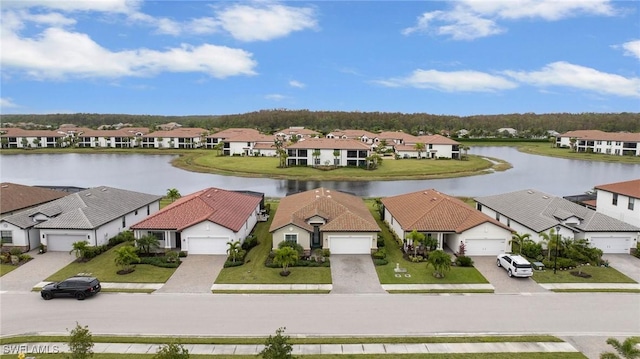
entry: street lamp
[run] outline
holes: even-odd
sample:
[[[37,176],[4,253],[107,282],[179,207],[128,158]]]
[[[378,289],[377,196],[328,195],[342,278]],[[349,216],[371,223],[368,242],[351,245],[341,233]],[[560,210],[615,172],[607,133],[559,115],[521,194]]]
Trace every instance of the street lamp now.
[[[556,274],[557,268],[558,246],[559,247],[560,234],[559,233],[561,228],[559,225],[555,227],[556,231],[556,251],[554,261],[554,274]]]

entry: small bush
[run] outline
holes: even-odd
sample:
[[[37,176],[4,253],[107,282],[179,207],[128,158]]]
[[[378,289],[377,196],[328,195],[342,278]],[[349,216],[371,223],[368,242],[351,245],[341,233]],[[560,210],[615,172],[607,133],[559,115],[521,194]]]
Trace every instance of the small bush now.
[[[234,267],[241,266],[245,263],[243,261],[239,261],[237,260],[234,262],[230,260],[227,260],[224,264],[224,268]]]
[[[323,257],[327,258],[330,257],[330,250],[327,248],[326,248],[322,250],[322,253]]]
[[[180,251],[179,253],[179,257],[182,258],[188,257],[187,256],[187,252],[183,251]]]
[[[159,267],[166,268],[176,268],[180,265],[180,261],[176,262],[168,263],[164,257],[141,257],[139,262],[136,264],[147,264]]]
[[[386,258],[386,250],[384,249],[379,249],[379,250],[373,253],[372,255],[374,259],[382,259]]]
[[[20,255],[19,256],[19,260],[22,261],[27,261],[32,259],[32,257],[30,255],[26,254],[22,254]]]
[[[373,259],[374,265],[379,266],[388,264],[388,260],[384,259]]]
[[[323,264],[323,262],[315,261],[310,261],[308,265],[308,267],[321,267]]]
[[[473,261],[470,257],[466,256],[458,256],[456,260],[456,265],[462,267],[472,267],[473,265]]]
[[[295,266],[300,267],[305,267],[309,266],[309,265],[311,261],[302,259],[300,259],[296,262]]]
[[[379,248],[383,248],[385,246],[385,242],[384,238],[380,233],[377,237],[377,247]]]
[[[134,235],[132,231],[124,231],[109,239],[108,242],[107,246],[112,247],[113,247],[119,244],[130,241],[134,241],[135,239]]]
[[[567,268],[574,267],[577,265],[576,264],[573,260],[568,258],[558,257],[557,260],[557,268]],[[554,260],[552,259],[550,260],[543,260],[543,263],[547,269],[553,269],[555,264]]]
[[[542,255],[542,246],[540,243],[536,243],[532,241],[525,241],[522,245],[521,251],[524,256],[528,258],[536,259],[540,256]]]
[[[245,238],[245,239],[241,246],[245,251],[249,251],[249,250],[259,244],[256,236],[253,234],[252,234]]]
[[[108,249],[107,245],[102,245],[100,246],[91,246],[87,247],[84,253],[84,258],[86,259],[90,259],[94,258],[98,255],[103,253],[107,251]]]
[[[11,255],[18,256],[22,254],[22,250],[20,248],[14,247],[15,248],[11,248],[9,252],[10,254]]]

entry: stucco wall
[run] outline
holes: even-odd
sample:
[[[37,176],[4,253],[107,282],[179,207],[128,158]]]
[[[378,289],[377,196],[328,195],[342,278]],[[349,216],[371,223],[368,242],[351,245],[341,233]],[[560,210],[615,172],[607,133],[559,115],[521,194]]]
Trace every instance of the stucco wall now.
[[[284,241],[285,237],[285,234],[289,234],[298,233],[298,243],[306,250],[310,250],[310,245],[311,233],[301,228],[294,225],[288,225],[273,232],[273,244],[272,249],[277,249],[280,242]]]

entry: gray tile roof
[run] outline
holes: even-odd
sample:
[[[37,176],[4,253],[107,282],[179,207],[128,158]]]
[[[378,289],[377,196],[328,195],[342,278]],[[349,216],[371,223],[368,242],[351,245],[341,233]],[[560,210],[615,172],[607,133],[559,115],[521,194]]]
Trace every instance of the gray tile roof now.
[[[103,186],[89,189],[68,195],[59,199],[25,211],[4,218],[2,219],[23,229],[31,227],[53,229],[94,229],[111,221],[150,204],[162,198],[162,196],[142,193]],[[40,213],[55,216],[39,224],[35,223],[32,216]]]
[[[530,189],[490,196],[474,198],[476,202],[497,212],[539,233],[547,230],[559,224],[564,220],[572,216],[582,219],[578,225],[572,226],[576,230],[586,232],[638,232],[639,228],[579,205],[570,201],[535,190]]]

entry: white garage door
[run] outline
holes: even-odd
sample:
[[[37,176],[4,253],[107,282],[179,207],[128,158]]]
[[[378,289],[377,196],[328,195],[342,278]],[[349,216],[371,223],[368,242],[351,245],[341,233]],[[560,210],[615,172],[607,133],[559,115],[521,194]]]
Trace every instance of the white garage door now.
[[[372,236],[329,236],[328,241],[329,247],[331,254],[371,254]]]
[[[188,237],[187,244],[188,242],[188,251],[189,255],[194,254],[226,254],[228,247],[227,242],[229,242],[229,237]]]
[[[591,246],[597,248],[601,249],[603,253],[618,254],[629,254],[632,241],[630,237],[592,237],[590,241]]]
[[[471,256],[482,256],[497,255],[505,252],[506,240],[504,239],[465,239],[465,249],[466,255]]]
[[[84,235],[72,235],[50,234],[46,236],[47,242],[47,251],[63,251],[70,252],[73,248],[73,243],[81,241],[88,241]]]

